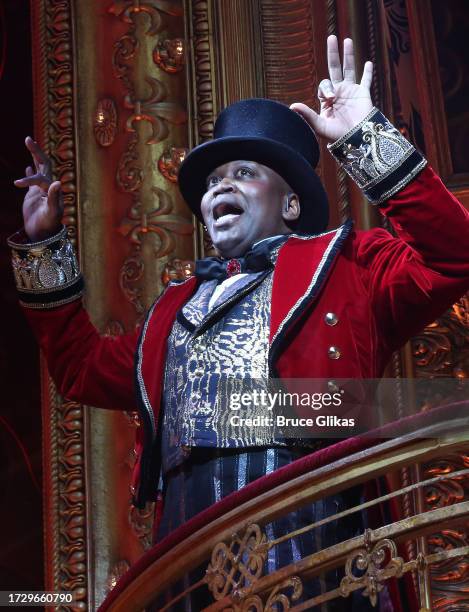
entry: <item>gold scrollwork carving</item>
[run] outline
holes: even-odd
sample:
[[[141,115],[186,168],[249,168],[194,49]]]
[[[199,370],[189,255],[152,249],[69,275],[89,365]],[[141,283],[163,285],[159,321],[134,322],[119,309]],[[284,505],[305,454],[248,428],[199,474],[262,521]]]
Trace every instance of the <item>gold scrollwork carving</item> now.
[[[183,70],[185,61],[185,45],[183,40],[179,38],[167,39],[159,41],[153,51],[153,60],[158,67],[169,74],[174,74]]]
[[[155,252],[155,257],[162,257],[172,251],[175,246],[175,235],[188,235],[192,234],[193,230],[192,224],[187,221],[182,217],[171,213],[172,209],[172,204],[170,196],[163,190],[153,187],[152,190],[157,197],[157,206],[148,212],[144,211],[141,202],[136,201],[130,209],[127,216],[121,223],[119,230],[121,234],[129,238],[132,243],[140,246],[142,234],[153,233],[158,239],[159,244]]]
[[[131,24],[133,23],[132,19],[136,14],[143,13],[149,17],[150,24],[146,31],[147,35],[152,36],[156,35],[162,26],[161,12],[174,16],[182,16],[182,8],[179,1],[175,0],[171,1],[167,0],[148,0],[146,3],[139,0],[115,0],[113,4],[108,10],[108,12],[120,18],[125,22]]]
[[[145,172],[147,157],[140,144],[154,145],[162,142],[170,133],[170,126],[180,126],[187,122],[187,113],[181,105],[168,99],[169,85],[152,76],[141,76],[142,57],[147,57],[148,50],[165,72],[179,72],[184,62],[184,42],[177,36],[150,43],[163,28],[171,30],[171,19],[164,20],[164,13],[169,17],[182,17],[183,12],[181,0],[171,2],[164,0],[115,0],[107,11],[130,26],[114,45],[113,64],[114,74],[124,85],[123,107],[131,111],[125,122],[125,130],[131,135],[118,163],[116,178],[119,189],[125,193],[132,194],[132,206],[118,228],[120,233],[131,241],[132,249],[120,270],[120,286],[127,298],[134,306],[139,316],[144,312],[144,289],[142,285],[145,265],[142,253],[142,236],[151,233],[156,240],[155,258],[163,257],[176,248],[176,235],[191,235],[194,227],[181,215],[175,214],[171,194],[155,187],[149,192],[144,189],[146,181],[151,180],[150,173]],[[163,154],[159,164],[161,173],[173,183],[183,154],[183,150],[169,148],[169,154]],[[139,123],[149,124],[148,132],[136,129]],[[156,202],[152,201],[151,194],[156,195]]]
[[[132,95],[128,94],[125,98],[124,102],[124,106],[129,109],[133,110],[133,112],[126,122],[126,131],[135,133],[134,122],[147,121],[151,124],[152,131],[152,135],[146,140],[146,144],[155,144],[165,139],[168,134],[168,123],[176,125],[180,125],[187,122],[187,115],[183,108],[178,104],[171,102],[163,102],[167,95],[165,86],[154,77],[148,77],[144,80],[151,86],[151,94],[146,100],[133,100]]]
[[[210,563],[206,571],[206,580],[209,588],[216,601],[232,593],[235,600],[239,597],[240,590],[250,586],[261,577],[267,555],[267,538],[258,525],[252,523],[241,538],[237,533],[233,535],[230,543],[219,542],[213,549]]]
[[[165,149],[159,159],[158,164],[158,168],[162,175],[173,183],[177,182],[178,171],[188,152],[188,148],[170,146]]]
[[[137,149],[138,141],[137,134],[133,133],[125,150],[120,159],[116,176],[116,180],[119,188],[124,192],[128,193],[137,191],[141,187],[143,180],[143,170],[138,164],[138,160],[139,158]]]
[[[192,13],[192,24],[196,90],[196,115],[197,119],[196,126],[197,142],[203,142],[212,138],[213,132],[215,109],[213,75],[211,27],[209,23],[209,10],[207,0],[195,0],[191,3]]]
[[[138,315],[143,315],[145,308],[143,301],[143,295],[140,282],[143,277],[144,269],[144,263],[139,253],[139,249],[136,249],[130,256],[126,258],[121,268],[119,276],[119,281],[120,287],[126,297],[134,307]]]
[[[83,409],[81,405],[68,401],[61,403],[58,424],[58,455],[60,459],[57,477],[59,505],[57,510],[61,518],[61,523],[59,528],[60,540],[60,589],[73,592],[76,604],[86,598],[86,545],[85,498],[84,447],[82,438],[83,424]]]
[[[449,506],[469,499],[469,479],[467,475],[451,475],[469,466],[469,453],[463,453],[456,455],[445,457],[423,466],[423,474],[424,478],[444,475],[448,477],[443,480],[434,482],[424,489],[425,510]],[[432,590],[438,593],[435,609],[443,609],[443,605],[463,605],[468,603],[469,565],[466,558],[461,557],[454,559],[447,559],[432,565],[430,570]],[[427,544],[430,552],[451,551],[460,547],[468,546],[469,540],[469,521],[456,528],[444,529],[427,537]]]
[[[113,100],[109,98],[105,98],[98,101],[94,119],[94,132],[97,143],[104,147],[110,146],[114,142],[117,131],[117,111],[116,106]]]
[[[385,581],[392,577],[401,577],[404,569],[404,560],[398,556],[396,544],[390,539],[379,540],[373,547],[371,543],[371,530],[365,530],[365,548],[356,550],[347,559],[345,567],[345,575],[340,584],[340,592],[343,597],[347,597],[350,593],[358,588],[364,588],[363,595],[368,597],[373,606],[377,604],[378,594],[382,589]],[[359,575],[354,574],[355,569],[363,573]]]
[[[133,84],[129,77],[130,68],[127,62],[134,58],[134,57],[139,45],[137,38],[133,34],[126,34],[119,38],[114,45],[114,49],[112,57],[112,62],[114,74],[116,77],[122,80],[127,90],[133,91]]]
[[[459,378],[469,378],[469,294],[466,294],[446,313],[435,322],[427,326],[424,331],[412,340],[412,346],[414,361],[418,376],[424,377],[443,376],[451,376]]]
[[[47,454],[44,487],[47,503],[45,531],[48,563],[46,575],[46,589],[73,592],[74,599],[73,610],[86,609],[88,594],[87,561],[86,481],[84,464],[83,419],[83,407],[78,404],[61,400],[49,376],[44,388],[47,399],[44,406],[48,426],[45,432],[45,457]],[[54,174],[61,181],[64,195],[64,223],[67,227],[68,236],[75,244],[78,233],[76,176],[77,172],[75,122],[73,113],[75,88],[74,71],[74,30],[72,22],[72,3],[68,0],[55,1],[46,0],[42,3],[31,3],[34,55],[38,78],[34,105],[37,112],[37,128],[38,139],[49,151],[54,163]]]
[[[258,595],[247,596],[239,605],[235,603],[231,606],[224,608],[225,612],[283,612],[291,609],[291,603],[297,601],[301,595],[303,590],[303,586],[300,578],[296,576],[292,576],[278,584],[274,587],[268,595],[267,599],[264,604],[262,598]],[[287,595],[284,591],[288,589],[292,589],[291,595]]]

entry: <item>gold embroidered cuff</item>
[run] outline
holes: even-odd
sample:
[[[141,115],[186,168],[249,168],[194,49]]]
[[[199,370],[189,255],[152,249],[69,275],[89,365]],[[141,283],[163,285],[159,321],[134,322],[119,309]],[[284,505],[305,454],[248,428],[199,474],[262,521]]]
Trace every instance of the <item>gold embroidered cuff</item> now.
[[[366,197],[374,204],[381,204],[403,188],[423,169],[427,162],[423,157],[388,120],[377,108],[373,108],[370,112],[359,124],[338,140],[328,145],[329,150],[333,156],[359,187],[363,190]]]
[[[24,306],[31,308],[52,308],[73,301],[83,294],[83,280],[72,244],[67,237],[67,231],[64,226],[60,232],[43,241],[35,242],[28,242],[28,238],[23,229],[6,240],[12,249],[12,263],[16,284],[20,297],[20,303]]]

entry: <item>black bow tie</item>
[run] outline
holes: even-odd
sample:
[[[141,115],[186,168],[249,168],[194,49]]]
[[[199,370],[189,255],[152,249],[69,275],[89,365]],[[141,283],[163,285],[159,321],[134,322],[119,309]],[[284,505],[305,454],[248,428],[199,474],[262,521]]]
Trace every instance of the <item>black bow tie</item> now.
[[[237,274],[242,273],[254,273],[270,269],[274,267],[272,260],[272,250],[286,240],[286,236],[281,236],[277,239],[269,241],[263,241],[259,244],[255,246],[242,257],[230,259],[225,259],[214,257],[209,257],[196,261],[195,270],[195,276],[201,280],[209,280],[216,279],[220,281]]]

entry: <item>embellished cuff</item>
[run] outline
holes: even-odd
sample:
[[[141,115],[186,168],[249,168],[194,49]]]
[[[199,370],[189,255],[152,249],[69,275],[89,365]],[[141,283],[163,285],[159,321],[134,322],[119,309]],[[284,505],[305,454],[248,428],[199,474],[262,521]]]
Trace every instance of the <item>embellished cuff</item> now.
[[[77,259],[72,245],[67,236],[67,231],[64,226],[61,231],[48,239],[38,242],[29,242],[24,230],[19,231],[8,238],[7,243],[12,249],[12,263],[16,284],[20,297],[20,302],[24,307],[42,309],[53,308],[70,302],[82,296],[84,286]]]
[[[407,185],[424,167],[428,161],[420,154],[388,120],[375,106],[366,117],[346,134],[334,143],[328,144],[328,148],[333,156],[361,189],[370,202],[376,205],[381,204]]]

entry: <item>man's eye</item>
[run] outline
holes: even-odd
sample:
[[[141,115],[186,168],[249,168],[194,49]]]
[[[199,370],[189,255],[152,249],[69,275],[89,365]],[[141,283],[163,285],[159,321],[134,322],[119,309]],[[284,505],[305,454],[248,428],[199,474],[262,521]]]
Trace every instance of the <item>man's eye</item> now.
[[[251,169],[247,167],[242,167],[237,170],[237,174],[241,176],[247,176],[251,177],[254,176],[254,171]]]
[[[207,181],[207,186],[208,188],[212,187],[220,182],[220,178],[216,176],[211,176]]]

